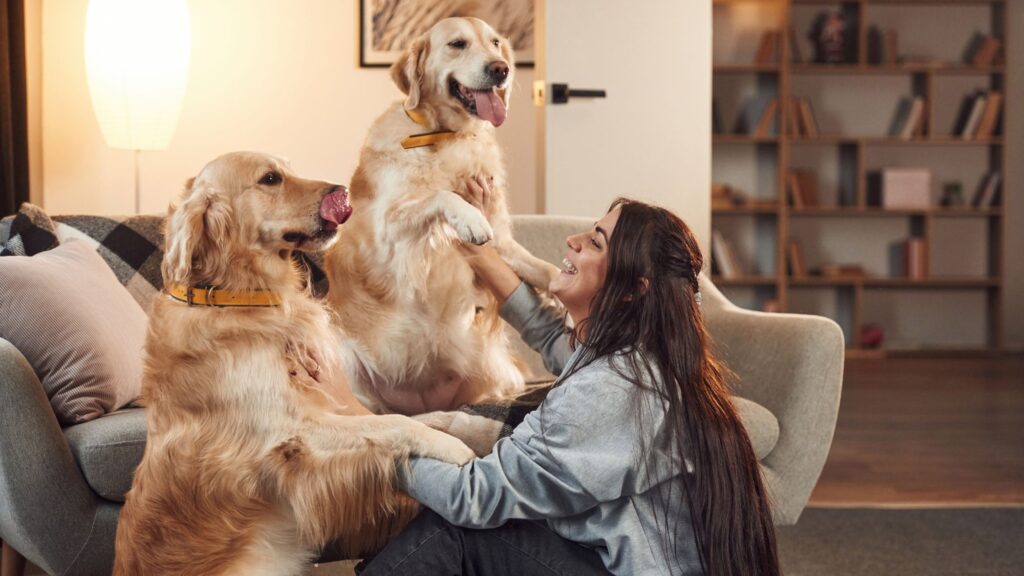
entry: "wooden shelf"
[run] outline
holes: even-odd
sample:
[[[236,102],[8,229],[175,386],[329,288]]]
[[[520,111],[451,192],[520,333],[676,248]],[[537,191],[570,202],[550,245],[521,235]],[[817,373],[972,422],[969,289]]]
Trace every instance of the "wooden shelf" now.
[[[747,144],[764,143],[777,144],[780,140],[779,136],[755,136],[735,134],[713,134],[712,139],[712,144]]]
[[[771,54],[779,62],[766,65],[753,64],[754,55],[727,46],[763,46],[754,42],[717,43],[713,72],[719,112],[742,115],[750,126],[754,110],[745,107],[802,96],[818,109],[819,130],[872,132],[857,134],[832,132],[811,138],[791,134],[793,107],[780,105],[774,122],[778,135],[758,137],[740,134],[713,134],[713,155],[727,160],[714,167],[716,183],[737,188],[748,198],[778,198],[779,204],[712,208],[712,228],[729,243],[731,233],[744,240],[740,256],[758,264],[749,267],[776,274],[712,279],[756,310],[770,303],[783,311],[815,309],[841,323],[849,341],[848,356],[991,354],[1003,349],[1004,276],[1011,249],[1006,243],[1006,218],[1022,188],[1005,177],[1014,160],[1005,136],[1009,116],[1018,111],[1006,98],[1014,51],[1006,51],[994,65],[979,66],[963,63],[945,44],[964,42],[977,32],[998,37],[1005,48],[1015,40],[1005,0],[714,0],[714,4],[762,4],[756,27],[727,10],[714,10],[716,33],[730,30],[781,31],[781,46]],[[988,207],[890,209],[873,206],[874,171],[899,166],[923,166],[933,171],[932,191],[946,181],[959,180],[966,198],[972,199],[975,180],[998,169],[1002,176],[999,205]],[[880,272],[893,262],[892,243],[909,237],[923,240],[930,270],[978,274],[974,276],[932,276],[921,279],[881,276],[829,277],[815,276],[791,277],[787,273],[793,236],[803,241],[812,265],[834,261]],[[918,299],[918,289],[941,299],[943,308],[915,307],[917,315],[941,315],[951,331],[959,324],[967,302],[982,334],[977,347],[934,347],[927,343],[943,339],[923,329],[896,329],[895,314],[870,306],[871,299]],[[839,9],[846,18],[854,63],[833,65],[790,61],[792,40],[800,41],[804,58],[810,55],[804,29],[790,33],[791,26],[804,27],[821,9]],[[906,18],[871,8],[905,6],[938,19],[926,40],[923,57],[890,64],[869,64],[869,26],[922,38]],[[948,133],[963,84],[1004,92],[1001,117],[992,137],[968,140]],[[924,99],[922,136],[907,140],[886,135],[897,107],[888,108],[887,98],[875,97],[876,88],[902,104],[907,95]],[[879,321],[925,345],[915,350],[865,349],[860,338],[865,324]],[[788,204],[789,170],[802,168],[819,173],[818,199],[828,204],[798,208]],[[936,32],[945,20],[957,20],[956,6],[975,7],[987,12],[987,25],[957,27],[949,38]],[[959,266],[946,248],[951,244],[962,245],[979,267]],[[871,99],[844,92],[844,85],[872,94]],[[715,126],[730,126],[722,117]],[[744,145],[749,149],[732,149],[725,146]]]
[[[994,277],[970,278],[943,277],[919,279],[912,279],[896,277],[837,277],[808,276],[804,277],[788,277],[788,283],[794,287],[851,287],[860,286],[867,289],[975,289],[996,288],[1001,285],[1000,279]]]
[[[972,217],[977,218],[983,217],[1002,216],[1001,208],[940,208],[918,209],[891,209],[868,207],[863,208],[851,207],[826,207],[794,208],[790,207],[789,212],[790,217],[848,217],[875,218],[921,216],[964,218]]]
[[[792,63],[789,68],[792,75],[884,75],[929,74],[954,76],[989,75],[1000,75],[1005,73],[1005,66],[1000,66],[979,67],[955,63],[911,63],[886,65],[864,64],[838,64],[834,65],[809,63]]]
[[[778,64],[754,64],[732,63],[726,64],[713,64],[713,73],[718,74],[733,74],[756,73],[778,73],[781,69]]]
[[[833,145],[840,144],[868,146],[1003,146],[1003,138],[998,136],[993,138],[975,139],[965,139],[946,135],[928,138],[916,138],[907,140],[883,136],[872,137],[837,135],[824,135],[812,138],[787,136],[783,137],[789,142],[796,145]]]
[[[727,278],[717,275],[712,277],[713,283],[718,286],[733,286],[737,287],[746,286],[758,286],[775,285],[777,281],[775,277],[769,276],[744,276]]]

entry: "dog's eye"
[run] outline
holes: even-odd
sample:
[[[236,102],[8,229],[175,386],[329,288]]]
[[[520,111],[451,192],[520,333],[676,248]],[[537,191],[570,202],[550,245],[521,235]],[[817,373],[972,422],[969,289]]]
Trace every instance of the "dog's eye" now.
[[[463,49],[467,47],[467,41],[463,39],[459,39],[448,42],[448,46],[459,50]]]
[[[282,179],[281,175],[276,171],[269,171],[260,178],[259,183],[260,185],[273,186],[281,183]]]
[[[494,39],[493,41],[492,39],[492,43],[495,47],[499,47],[500,45],[500,40],[498,39]]]

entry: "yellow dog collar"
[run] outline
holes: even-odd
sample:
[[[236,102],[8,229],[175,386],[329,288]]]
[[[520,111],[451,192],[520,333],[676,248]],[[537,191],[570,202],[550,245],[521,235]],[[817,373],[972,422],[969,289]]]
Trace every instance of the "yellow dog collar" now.
[[[438,142],[450,139],[456,135],[456,132],[448,130],[442,130],[433,132],[411,135],[403,140],[401,144],[404,149],[408,149],[432,145]],[[423,126],[427,126],[427,121],[424,115],[416,110],[411,110],[403,108],[409,118],[419,125]]]
[[[219,289],[212,287],[196,287],[180,285],[174,285],[168,288],[168,294],[174,299],[186,303],[190,306],[196,305],[218,307],[232,307],[236,306],[259,307],[268,307],[281,305],[282,300],[278,292],[259,290],[242,291]]]

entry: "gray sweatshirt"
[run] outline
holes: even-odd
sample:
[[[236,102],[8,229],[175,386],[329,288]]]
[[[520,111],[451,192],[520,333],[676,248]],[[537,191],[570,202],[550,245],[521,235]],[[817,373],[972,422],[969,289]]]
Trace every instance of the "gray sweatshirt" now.
[[[614,371],[625,352],[598,360],[558,383],[540,406],[526,417],[510,436],[497,442],[491,454],[460,467],[428,458],[414,458],[401,477],[408,494],[456,525],[474,528],[496,528],[511,519],[544,520],[552,530],[567,539],[596,549],[609,571],[617,575],[676,575],[701,573],[689,512],[678,484],[669,482],[682,470],[666,436],[663,408],[655,395],[632,384]],[[546,366],[557,375],[575,360],[560,315],[546,308],[524,283],[502,305],[501,315],[520,332],[525,342],[543,355]],[[675,545],[666,542],[665,533],[674,535]]]

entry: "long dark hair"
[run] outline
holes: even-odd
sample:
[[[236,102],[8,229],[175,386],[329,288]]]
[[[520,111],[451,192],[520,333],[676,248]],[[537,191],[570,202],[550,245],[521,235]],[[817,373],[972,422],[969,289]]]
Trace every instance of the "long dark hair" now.
[[[697,241],[683,220],[665,209],[619,198],[609,209],[622,208],[610,238],[606,281],[593,300],[588,317],[573,329],[574,339],[583,349],[567,376],[599,358],[630,349],[622,375],[638,386],[651,387],[661,401],[669,438],[676,439],[671,449],[681,470],[677,480],[689,509],[701,563],[707,575],[780,575],[769,499],[751,443],[733,405],[725,382],[726,370],[709,350],[709,342],[698,300],[698,275],[704,263]],[[666,531],[665,552],[676,555],[675,525]]]

